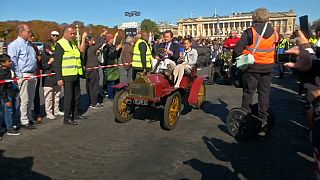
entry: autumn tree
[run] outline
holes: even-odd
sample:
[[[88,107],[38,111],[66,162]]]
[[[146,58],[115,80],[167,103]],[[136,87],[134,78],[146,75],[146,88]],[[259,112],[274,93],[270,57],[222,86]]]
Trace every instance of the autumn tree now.
[[[144,19],[141,24],[140,26],[141,30],[154,33],[154,34],[159,32],[159,30],[156,23],[153,21],[149,19]]]
[[[60,32],[60,37],[62,36],[62,32],[63,28],[70,25],[72,26],[79,25],[80,30],[80,34],[81,36],[84,31],[88,32],[91,31],[91,33],[97,36],[101,34],[103,31],[103,29],[107,29],[113,36],[118,30],[120,36],[124,37],[124,32],[125,31],[106,27],[108,26],[101,25],[97,25],[89,24],[88,26],[84,26],[84,23],[80,21],[75,21],[70,24],[65,23],[59,24],[55,22],[38,20],[26,21],[21,21],[13,20],[15,21],[10,21],[0,22],[0,38],[6,38],[7,42],[10,42],[17,38],[17,34],[16,29],[17,25],[24,23],[28,25],[31,29],[34,34],[35,38],[35,41],[47,42],[50,38],[51,39],[50,33],[55,30],[56,31]]]

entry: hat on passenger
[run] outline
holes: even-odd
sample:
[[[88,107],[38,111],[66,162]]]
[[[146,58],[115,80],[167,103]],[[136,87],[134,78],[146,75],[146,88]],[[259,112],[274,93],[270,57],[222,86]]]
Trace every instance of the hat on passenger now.
[[[52,30],[51,35],[59,35],[59,32],[57,31],[53,31]]]

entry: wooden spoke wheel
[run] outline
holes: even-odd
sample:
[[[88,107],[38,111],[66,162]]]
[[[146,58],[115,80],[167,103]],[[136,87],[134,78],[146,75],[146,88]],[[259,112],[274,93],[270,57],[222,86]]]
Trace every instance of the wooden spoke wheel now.
[[[162,122],[162,128],[166,130],[171,130],[175,128],[178,122],[180,114],[182,102],[181,95],[178,91],[168,97],[165,104],[164,113],[164,118]]]
[[[113,105],[113,110],[115,117],[116,121],[119,122],[123,123],[127,122],[132,119],[134,111],[134,106],[132,105],[128,105],[126,102],[126,98],[128,95],[128,91],[127,91],[123,89],[117,92],[114,98]]]

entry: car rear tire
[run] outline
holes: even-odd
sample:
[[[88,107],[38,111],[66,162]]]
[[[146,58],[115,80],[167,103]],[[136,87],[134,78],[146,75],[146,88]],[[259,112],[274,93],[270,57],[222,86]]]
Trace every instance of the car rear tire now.
[[[194,106],[195,109],[201,109],[206,98],[206,88],[204,83],[202,83],[198,94],[197,101],[197,102]]]

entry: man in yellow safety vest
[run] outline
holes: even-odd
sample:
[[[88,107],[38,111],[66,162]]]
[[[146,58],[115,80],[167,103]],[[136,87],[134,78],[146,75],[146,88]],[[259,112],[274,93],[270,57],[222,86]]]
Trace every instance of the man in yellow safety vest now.
[[[80,99],[80,78],[83,74],[83,72],[80,57],[80,52],[75,41],[75,29],[71,27],[66,27],[63,32],[63,36],[57,43],[55,49],[54,60],[54,67],[56,75],[57,84],[64,87],[64,124],[69,125],[78,125],[73,119],[83,119],[81,115],[77,112],[75,113],[76,107],[79,107],[77,100]]]
[[[151,69],[151,60],[153,59],[151,50],[149,44],[147,43],[149,38],[149,33],[145,32],[142,32],[141,34],[141,38],[138,39],[134,46],[132,64],[133,71],[132,75],[133,77],[131,78],[135,81],[137,72],[147,72],[145,71]]]

